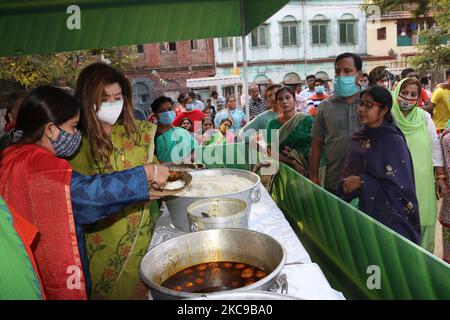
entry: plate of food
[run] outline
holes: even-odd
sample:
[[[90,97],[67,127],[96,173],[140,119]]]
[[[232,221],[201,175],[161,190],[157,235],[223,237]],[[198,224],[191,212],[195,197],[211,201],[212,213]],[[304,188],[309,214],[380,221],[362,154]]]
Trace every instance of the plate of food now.
[[[150,193],[152,196],[163,197],[175,195],[183,190],[190,184],[192,180],[192,176],[187,172],[171,170],[169,173],[169,177],[165,185],[160,187],[159,189],[157,185],[152,184],[150,189]]]
[[[169,166],[169,170],[177,171],[182,172],[187,172],[195,170],[201,170],[206,168],[207,167],[203,164],[199,163],[187,163],[189,164],[185,164],[173,165]]]

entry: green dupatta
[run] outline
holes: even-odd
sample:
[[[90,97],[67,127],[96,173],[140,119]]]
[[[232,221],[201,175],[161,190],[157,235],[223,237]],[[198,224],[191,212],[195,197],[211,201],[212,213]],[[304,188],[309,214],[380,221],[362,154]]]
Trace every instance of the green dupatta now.
[[[393,100],[392,114],[405,137],[412,157],[414,170],[416,193],[419,205],[420,222],[422,227],[435,225],[437,216],[437,211],[435,191],[435,185],[434,174],[429,136],[425,121],[425,111],[417,107],[411,110],[405,118],[398,105],[398,99],[401,88],[406,79],[403,79],[397,86],[395,90],[392,94]]]
[[[141,297],[143,286],[139,278],[139,265],[149,246],[154,225],[159,214],[158,206],[156,201],[152,201],[128,206],[112,217],[98,222],[89,226],[86,235],[86,240],[92,286],[91,298],[96,299],[132,299]],[[92,174],[113,172],[127,169],[148,163],[154,162],[154,138],[156,131],[156,125],[143,121],[136,121],[141,133],[141,139],[137,143],[127,136],[124,126],[116,124],[113,128],[110,136],[114,147],[110,160],[113,170],[106,169],[104,165],[95,162],[91,154],[88,140],[84,138],[81,150],[71,162],[74,170],[84,174]]]

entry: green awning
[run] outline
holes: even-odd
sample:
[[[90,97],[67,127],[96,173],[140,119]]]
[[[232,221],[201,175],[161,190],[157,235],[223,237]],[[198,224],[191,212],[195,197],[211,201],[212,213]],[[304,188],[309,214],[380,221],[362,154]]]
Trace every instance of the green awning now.
[[[0,56],[4,56],[56,52],[93,48],[102,48],[126,45],[170,41],[246,35],[285,5],[289,0],[77,0],[0,0]],[[68,29],[67,21],[71,27],[77,26],[76,11],[67,12],[70,5],[77,5],[80,9],[80,29]],[[241,17],[246,20],[242,23]]]

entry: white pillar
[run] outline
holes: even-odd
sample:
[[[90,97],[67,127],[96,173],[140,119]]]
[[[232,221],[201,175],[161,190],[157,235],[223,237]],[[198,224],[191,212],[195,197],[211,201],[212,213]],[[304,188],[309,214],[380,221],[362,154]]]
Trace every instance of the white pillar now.
[[[250,113],[248,105],[249,100],[248,93],[248,81],[247,58],[247,50],[246,37],[247,29],[245,13],[245,8],[244,1],[240,0],[240,5],[241,27],[242,44],[243,62],[243,88],[242,88],[245,99],[246,113],[247,121],[251,120],[250,119]]]

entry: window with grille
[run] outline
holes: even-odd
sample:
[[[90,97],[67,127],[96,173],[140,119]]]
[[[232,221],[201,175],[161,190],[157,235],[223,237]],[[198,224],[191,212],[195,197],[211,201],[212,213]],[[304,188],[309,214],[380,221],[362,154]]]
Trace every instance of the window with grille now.
[[[220,48],[223,49],[232,49],[233,47],[233,37],[223,37],[225,38],[220,38]],[[236,45],[237,49],[240,49],[241,47],[241,38],[237,38],[236,41]]]
[[[328,23],[324,22],[325,23],[313,23],[312,26],[312,44],[315,45],[326,45],[328,42],[328,34],[327,36],[328,30]]]
[[[294,46],[298,45],[298,32],[297,23],[293,22],[289,22],[291,23],[282,23],[281,32],[282,30],[282,45],[285,46]]]
[[[386,27],[382,27],[384,28],[378,28],[377,31],[377,40],[386,40]]]
[[[341,45],[352,44],[356,44],[356,22],[354,21],[342,21],[340,22],[339,23],[339,33],[340,43]]]
[[[268,46],[268,25],[264,25],[257,27],[251,34],[251,41],[252,47],[261,47]]]
[[[176,51],[176,42],[164,42],[160,44],[160,50],[163,51]]]
[[[137,45],[137,52],[140,53],[144,53],[144,48],[142,44],[138,44],[140,45]]]
[[[206,41],[202,39],[200,40],[191,40],[191,49],[194,50],[205,50],[206,48]]]

